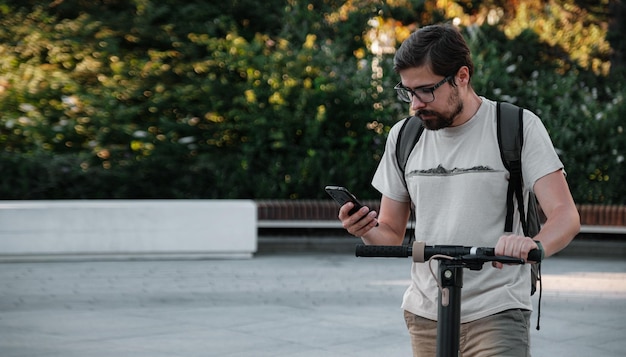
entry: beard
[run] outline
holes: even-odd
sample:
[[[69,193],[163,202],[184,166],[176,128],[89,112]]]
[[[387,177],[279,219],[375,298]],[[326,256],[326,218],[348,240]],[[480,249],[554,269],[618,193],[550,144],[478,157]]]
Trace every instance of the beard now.
[[[463,103],[460,99],[457,88],[453,87],[452,95],[448,98],[448,106],[453,109],[447,113],[441,113],[436,111],[426,110],[420,110],[415,114],[419,117],[422,118],[424,127],[429,130],[438,130],[452,126],[454,120],[463,110]],[[433,117],[426,120],[423,119],[424,116]]]

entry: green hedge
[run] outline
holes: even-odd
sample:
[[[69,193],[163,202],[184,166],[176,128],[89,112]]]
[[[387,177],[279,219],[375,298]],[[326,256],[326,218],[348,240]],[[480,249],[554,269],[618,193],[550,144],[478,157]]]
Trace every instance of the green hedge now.
[[[391,54],[377,58],[365,51],[364,35],[368,20],[382,10],[374,4],[334,18],[340,5],[329,2],[271,2],[263,9],[253,1],[238,1],[213,4],[202,1],[65,1],[52,8],[44,1],[10,2],[0,7],[4,14],[0,22],[0,152],[0,197],[8,199],[125,198],[325,198],[324,184],[345,184],[364,199],[378,197],[369,184],[390,127],[409,110],[395,98],[392,88],[398,78],[391,69]],[[479,93],[494,99],[509,100],[533,110],[543,118],[566,165],[576,202],[626,203],[624,155],[626,151],[623,128],[625,90],[617,83],[590,73],[552,54],[554,49],[540,42],[528,31],[510,41],[495,27],[470,28],[466,33],[474,51],[477,68],[473,83]],[[381,77],[371,71],[373,62],[385,75]]]

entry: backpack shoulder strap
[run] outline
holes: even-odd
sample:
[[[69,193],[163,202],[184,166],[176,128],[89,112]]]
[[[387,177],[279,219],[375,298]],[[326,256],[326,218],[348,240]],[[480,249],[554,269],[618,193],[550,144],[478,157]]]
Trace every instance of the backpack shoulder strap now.
[[[404,186],[408,189],[405,175],[406,167],[410,154],[424,131],[424,127],[422,121],[419,117],[413,116],[405,119],[399,132],[396,144],[396,158]],[[410,245],[414,237],[414,226],[406,231],[407,241],[407,245]],[[415,213],[412,202],[411,205],[409,222],[415,222]]]
[[[510,103],[497,102],[497,130],[499,147],[502,160],[504,165],[510,173],[509,183],[507,195],[507,214],[505,222],[505,232],[512,232],[514,207],[513,202],[513,196],[517,199],[519,213],[524,233],[528,231],[526,221],[523,197],[523,184],[522,171],[521,152],[523,144],[523,109]]]
[[[405,186],[406,186],[405,173],[406,166],[409,156],[422,134],[424,129],[422,121],[419,117],[414,116],[406,118],[399,132],[396,144],[396,157],[398,165],[401,171],[402,178]]]
[[[510,175],[507,196],[507,214],[505,222],[505,232],[512,232],[513,216],[514,211],[513,204],[513,197],[515,196],[517,200],[519,213],[524,235],[529,237],[533,237],[540,231],[540,221],[538,213],[537,203],[533,193],[529,193],[528,208],[528,215],[525,214],[523,195],[523,184],[521,154],[523,143],[523,109],[509,103],[504,103],[497,102],[497,125],[498,139],[502,160]],[[539,324],[541,305],[541,263],[531,265],[531,289],[530,294],[533,296],[537,289],[536,284],[539,280],[540,290],[538,306],[537,329],[540,330]]]

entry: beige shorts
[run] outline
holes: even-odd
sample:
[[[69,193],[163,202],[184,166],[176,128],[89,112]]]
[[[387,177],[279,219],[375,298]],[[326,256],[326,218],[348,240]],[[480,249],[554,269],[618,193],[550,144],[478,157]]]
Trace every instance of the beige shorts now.
[[[460,339],[460,357],[485,357],[489,356],[508,357],[530,357],[530,320],[531,312],[527,310],[512,309],[474,321],[461,324]],[[404,316],[411,339],[412,348],[414,357],[436,357],[437,322],[413,314],[404,310]]]

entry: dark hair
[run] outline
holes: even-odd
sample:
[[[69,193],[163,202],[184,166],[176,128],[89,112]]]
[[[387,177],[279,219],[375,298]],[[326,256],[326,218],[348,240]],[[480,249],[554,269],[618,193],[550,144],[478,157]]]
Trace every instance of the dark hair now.
[[[394,70],[398,72],[405,69],[419,67],[426,65],[430,66],[434,74],[444,76],[454,75],[463,65],[469,68],[470,79],[473,74],[474,68],[469,47],[458,29],[451,25],[446,24],[444,25],[432,25],[424,27],[411,34],[409,38],[404,41],[396,53],[394,59]]]

